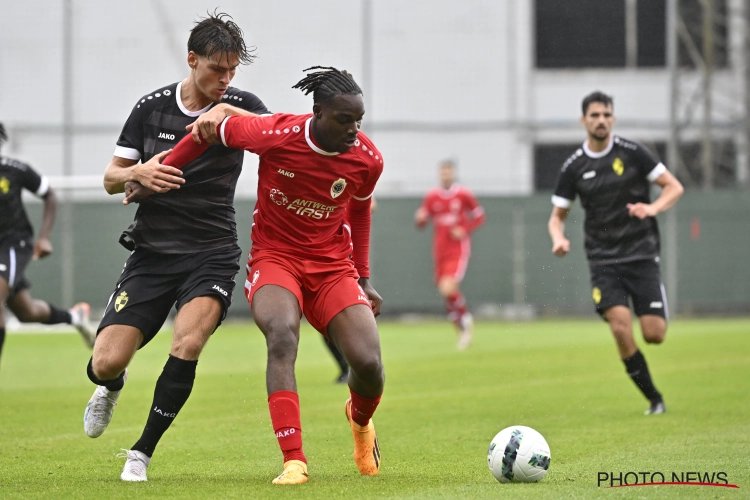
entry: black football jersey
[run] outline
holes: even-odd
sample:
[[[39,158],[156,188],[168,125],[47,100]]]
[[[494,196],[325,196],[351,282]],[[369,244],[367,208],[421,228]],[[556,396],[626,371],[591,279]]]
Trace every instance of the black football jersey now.
[[[6,157],[0,156],[0,243],[7,241],[23,241],[32,242],[34,235],[32,226],[22,203],[22,190],[25,189],[41,197],[45,196],[49,188],[48,178],[39,174],[30,166],[22,162]]]
[[[605,264],[655,258],[659,256],[660,246],[657,220],[651,216],[642,220],[628,215],[627,203],[650,203],[650,184],[666,171],[666,167],[661,163],[642,145],[614,135],[609,145],[603,152],[595,153],[590,151],[586,143],[565,161],[559,174],[552,199],[554,205],[561,208],[569,208],[578,195],[585,213],[584,233],[587,257],[591,263]]]
[[[157,193],[141,201],[133,222],[119,240],[125,247],[132,250],[136,246],[160,253],[189,253],[206,251],[235,245],[238,239],[233,203],[236,185],[243,163],[244,151],[225,147],[220,142],[212,145],[200,157],[184,166],[183,177],[186,182],[178,189],[161,194]],[[196,120],[198,116],[212,108],[214,103],[199,111],[189,111],[180,99],[181,83],[173,83],[141,98],[133,109],[117,142],[115,156],[146,162],[157,154],[174,147],[187,133],[185,127]],[[221,101],[260,115],[269,113],[262,101],[250,93],[229,86]]]

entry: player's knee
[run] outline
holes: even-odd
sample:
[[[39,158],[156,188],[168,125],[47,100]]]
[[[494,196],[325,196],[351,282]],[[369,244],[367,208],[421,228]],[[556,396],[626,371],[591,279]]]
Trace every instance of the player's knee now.
[[[194,335],[192,336],[187,336],[174,341],[172,351],[172,355],[184,360],[197,360],[205,344],[205,343],[202,337],[198,335]]]
[[[666,334],[666,328],[660,327],[653,327],[649,329],[644,329],[643,333],[644,339],[647,343],[656,344],[660,344],[664,342]]]
[[[380,356],[369,354],[370,355],[356,356],[350,362],[350,368],[357,376],[361,380],[376,383],[382,383],[384,379],[384,368]]]
[[[266,330],[266,339],[268,355],[269,360],[276,360],[278,361],[285,360],[293,362],[296,358],[298,339],[292,326],[279,323]]]
[[[108,380],[112,380],[118,377],[127,366],[127,360],[121,360],[116,357],[108,356],[97,356],[92,359],[91,367],[95,376],[100,380],[104,381]]]

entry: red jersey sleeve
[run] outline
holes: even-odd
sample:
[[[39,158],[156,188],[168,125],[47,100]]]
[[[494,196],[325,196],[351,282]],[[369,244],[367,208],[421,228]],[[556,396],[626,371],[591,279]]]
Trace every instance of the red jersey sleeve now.
[[[370,164],[369,176],[365,183],[356,191],[348,205],[347,214],[351,229],[351,236],[353,249],[352,256],[355,266],[361,278],[370,278],[369,257],[371,218],[371,199],[377,182],[383,170],[382,156],[377,151],[377,160],[373,160]],[[371,150],[376,151],[371,144]]]
[[[304,116],[280,113],[279,114],[260,116],[232,116],[225,119],[219,128],[219,134],[224,145],[231,148],[245,150],[260,155],[288,139],[290,129],[297,133],[304,124]]]
[[[464,189],[463,192],[464,209],[468,212],[465,224],[466,231],[470,233],[482,225],[485,221],[485,213],[483,208],[474,195],[468,189]]]
[[[418,211],[424,212],[428,216],[423,220],[417,220],[417,226],[421,228],[425,227],[429,220],[434,214],[431,210],[432,205],[431,201],[433,197],[432,195],[432,191],[429,191],[423,199]]]

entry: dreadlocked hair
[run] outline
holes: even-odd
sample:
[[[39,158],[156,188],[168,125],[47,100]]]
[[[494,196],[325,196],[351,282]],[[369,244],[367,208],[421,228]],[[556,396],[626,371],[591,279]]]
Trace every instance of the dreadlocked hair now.
[[[363,93],[361,89],[355,81],[352,75],[345,70],[342,71],[332,67],[313,66],[304,70],[305,72],[315,70],[321,70],[309,74],[292,87],[301,90],[307,95],[313,92],[313,101],[316,103],[326,103],[338,95],[354,95]]]
[[[2,146],[8,139],[8,138],[5,127],[4,127],[3,123],[0,123],[0,146]]]

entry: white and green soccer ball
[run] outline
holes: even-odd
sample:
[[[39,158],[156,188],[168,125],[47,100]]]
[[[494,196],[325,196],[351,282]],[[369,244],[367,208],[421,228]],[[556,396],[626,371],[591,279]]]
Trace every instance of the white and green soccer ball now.
[[[541,434],[532,428],[523,426],[512,426],[504,429],[497,434],[490,443],[487,460],[489,468],[496,479],[502,483],[515,482],[538,482],[544,478],[550,466],[551,456],[549,445]]]

